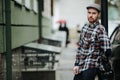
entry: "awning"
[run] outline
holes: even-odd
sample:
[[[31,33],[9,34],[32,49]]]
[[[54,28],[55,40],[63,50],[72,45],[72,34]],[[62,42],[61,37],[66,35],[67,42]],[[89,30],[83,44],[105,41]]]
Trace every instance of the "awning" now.
[[[37,52],[40,53],[38,52],[43,53],[51,53],[60,54],[61,50],[61,48],[59,47],[49,45],[45,44],[42,44],[33,42],[31,43],[25,44],[23,47],[23,53],[27,53],[32,52],[30,53],[34,52],[32,53]]]

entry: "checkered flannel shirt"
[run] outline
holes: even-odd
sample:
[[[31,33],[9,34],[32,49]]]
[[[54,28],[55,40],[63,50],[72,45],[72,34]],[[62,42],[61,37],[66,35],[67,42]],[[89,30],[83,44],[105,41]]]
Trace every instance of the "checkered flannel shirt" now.
[[[110,42],[104,27],[98,22],[97,22],[95,23],[90,26],[89,24],[85,24],[83,28],[82,29],[80,36],[79,44],[77,45],[79,45],[76,56],[75,66],[79,66],[79,70],[80,72],[86,70],[86,69],[95,67],[103,69],[105,68],[102,68],[102,64],[101,66],[100,63],[101,55],[104,55],[107,49],[110,49]]]

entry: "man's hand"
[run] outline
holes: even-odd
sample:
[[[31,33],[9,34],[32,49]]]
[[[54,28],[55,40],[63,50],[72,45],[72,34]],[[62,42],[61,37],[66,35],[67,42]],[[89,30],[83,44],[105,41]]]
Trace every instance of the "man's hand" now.
[[[79,66],[75,66],[73,69],[74,74],[77,75],[79,71]]]

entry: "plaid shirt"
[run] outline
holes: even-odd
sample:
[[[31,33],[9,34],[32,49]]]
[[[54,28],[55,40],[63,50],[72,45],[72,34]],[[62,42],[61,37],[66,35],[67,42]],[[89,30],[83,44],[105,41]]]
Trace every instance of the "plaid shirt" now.
[[[76,56],[75,66],[79,66],[79,70],[80,72],[86,70],[86,69],[95,67],[103,69],[102,66],[101,64],[100,66],[100,62],[101,56],[99,55],[104,55],[104,54],[108,48],[109,50],[110,48],[110,42],[104,27],[98,22],[95,23],[91,25],[87,24],[85,24],[85,25],[82,29],[80,37],[79,45]]]

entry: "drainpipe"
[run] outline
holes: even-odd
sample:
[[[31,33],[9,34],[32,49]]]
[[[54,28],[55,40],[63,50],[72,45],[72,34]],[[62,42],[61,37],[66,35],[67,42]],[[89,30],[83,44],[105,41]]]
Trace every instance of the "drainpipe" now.
[[[39,43],[41,41],[42,35],[42,9],[43,5],[42,7],[43,4],[43,0],[38,0],[38,20],[39,32]]]
[[[5,0],[5,23],[6,37],[6,80],[12,80],[12,55],[11,42],[11,0]]]
[[[105,26],[106,31],[108,32],[108,4],[107,0],[101,0],[101,23],[104,27]]]

